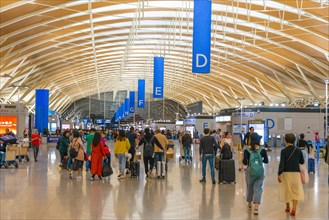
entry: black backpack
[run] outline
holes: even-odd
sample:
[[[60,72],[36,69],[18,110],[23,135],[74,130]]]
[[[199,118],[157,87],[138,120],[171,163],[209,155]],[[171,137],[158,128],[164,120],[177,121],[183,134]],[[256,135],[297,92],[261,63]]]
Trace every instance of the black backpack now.
[[[56,144],[56,149],[59,150],[60,144],[60,142],[61,138],[59,138]]]
[[[220,155],[222,160],[229,160],[233,158],[233,155],[229,144],[228,143],[224,143],[224,144],[221,150],[221,155]]]
[[[154,149],[151,143],[151,141],[148,142],[144,137],[145,144],[144,145],[144,156],[148,157],[152,157],[154,152]]]

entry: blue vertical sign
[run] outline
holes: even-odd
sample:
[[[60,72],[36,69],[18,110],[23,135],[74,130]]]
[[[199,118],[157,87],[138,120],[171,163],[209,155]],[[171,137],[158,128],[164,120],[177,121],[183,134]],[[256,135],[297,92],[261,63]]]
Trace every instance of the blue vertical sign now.
[[[164,94],[164,57],[154,57],[154,70],[153,89],[153,98],[163,98]]]
[[[129,103],[129,99],[127,98],[125,98],[124,104],[125,108],[124,112],[124,116],[128,116],[129,114],[129,107],[130,107]]]
[[[129,103],[129,112],[131,113],[135,113],[135,93],[134,91],[130,91],[129,100],[130,98]]]
[[[211,49],[211,26],[212,4],[212,0],[194,0],[194,7],[193,30],[193,45],[192,68],[192,73],[210,73]]]
[[[144,108],[145,104],[145,80],[143,80],[139,79],[138,82],[138,108]]]
[[[38,132],[44,132],[42,131],[46,128],[48,128],[48,123],[49,103],[49,90],[39,89],[36,90],[35,101],[35,126],[38,130]]]

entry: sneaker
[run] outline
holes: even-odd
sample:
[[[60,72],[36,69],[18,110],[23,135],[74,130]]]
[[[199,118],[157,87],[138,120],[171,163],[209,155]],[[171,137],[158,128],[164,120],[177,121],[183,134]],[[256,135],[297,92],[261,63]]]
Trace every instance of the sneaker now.
[[[90,180],[95,181],[95,178],[93,177],[90,178],[92,179]]]
[[[201,183],[205,183],[207,181],[205,179],[201,179],[200,182]]]
[[[259,213],[258,209],[255,208],[254,211],[254,215],[258,215]]]
[[[69,174],[69,178],[72,179],[73,177],[73,171],[70,171]]]
[[[216,183],[215,179],[212,179],[212,184],[216,184]]]

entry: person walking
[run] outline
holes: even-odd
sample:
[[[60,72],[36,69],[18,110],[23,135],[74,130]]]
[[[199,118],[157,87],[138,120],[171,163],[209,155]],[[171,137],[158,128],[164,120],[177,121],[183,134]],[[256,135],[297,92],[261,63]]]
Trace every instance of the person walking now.
[[[138,144],[138,147],[142,145],[143,145],[143,158],[145,170],[146,178],[147,178],[151,177],[153,168],[154,168],[154,157],[153,159],[154,151],[154,144],[158,144],[157,145],[162,147],[161,143],[155,138],[152,137],[154,136],[150,133],[150,129],[149,128],[145,128],[144,133],[144,137],[141,138]]]
[[[154,138],[156,138],[160,144],[161,145],[157,145],[155,142],[154,149],[154,155],[155,165],[156,165],[158,161],[162,161],[164,156],[164,154],[166,150],[168,145],[168,141],[167,137],[163,134],[162,135],[160,129],[157,129],[156,131],[156,135],[155,133]]]
[[[124,130],[120,130],[119,132],[119,136],[117,138],[115,143],[114,148],[115,157],[118,159],[119,169],[120,174],[118,176],[119,179],[125,178],[126,157],[126,155],[124,154],[128,153],[128,152],[130,148],[130,144],[128,139],[125,134],[125,132]]]
[[[95,181],[95,175],[98,175],[99,179],[102,179],[102,168],[103,158],[106,158],[106,156],[104,153],[104,146],[102,141],[101,140],[101,136],[100,132],[96,132],[94,135],[93,142],[92,140],[91,146],[92,150],[91,157],[92,164],[91,162],[91,173],[92,175],[91,180]]]
[[[193,141],[190,134],[187,131],[182,138],[182,143],[184,151],[184,159],[186,164],[191,163],[191,155],[190,157],[191,151],[191,145]]]
[[[285,148],[281,150],[280,161],[278,173],[279,191],[279,201],[286,203],[286,207],[285,211],[290,213],[290,203],[291,201],[293,206],[290,215],[295,216],[296,212],[297,206],[298,201],[304,201],[304,194],[301,177],[300,170],[300,164],[304,164],[304,158],[302,153],[300,149],[294,146],[296,138],[294,134],[289,133],[285,135]]]
[[[304,140],[305,136],[303,133],[301,135],[300,133],[300,138],[297,143],[297,146],[301,151],[303,155],[305,163],[306,162],[307,152],[308,145],[307,141]]]
[[[34,133],[31,135],[32,149],[33,147],[34,157],[35,162],[38,162],[37,157],[38,157],[39,149],[42,139],[37,129],[34,129]]]
[[[90,156],[92,151],[91,144],[93,140],[94,136],[96,130],[93,127],[92,129],[91,127],[90,132],[86,137],[85,139],[86,139],[87,144],[86,149],[86,153],[88,157]],[[90,161],[88,161],[90,160],[86,161],[86,171],[89,171],[90,167]]]
[[[254,205],[254,215],[258,215],[259,211],[259,207],[263,190],[263,184],[265,176],[264,171],[263,163],[268,163],[268,157],[265,149],[260,146],[260,141],[262,136],[257,135],[259,134],[255,132],[250,135],[250,149],[246,148],[244,151],[243,164],[247,166],[246,171],[247,195],[248,208],[252,210],[252,202]]]
[[[210,166],[211,172],[212,184],[216,184],[215,178],[214,163],[214,157],[217,151],[218,145],[214,137],[210,136],[210,130],[211,129],[208,128],[204,129],[204,136],[201,138],[200,143],[199,153],[200,155],[200,161],[202,161],[202,178],[200,181],[201,183],[206,182],[206,166],[208,160]]]
[[[126,134],[126,135],[128,139],[130,144],[130,148],[128,152],[129,153],[131,154],[131,159],[129,161],[129,169],[130,171],[131,164],[134,159],[134,155],[136,154],[136,149],[137,135],[134,130],[135,130],[134,127],[130,127],[130,129]]]
[[[69,156],[68,155],[69,139],[70,134],[68,130],[65,130],[62,137],[61,136],[59,146],[60,160],[60,164],[59,166],[63,168],[67,168],[64,165],[64,161],[65,157]]]
[[[74,171],[78,171],[77,179],[79,180],[82,179],[82,171],[84,160],[84,153],[83,144],[81,139],[80,134],[78,130],[73,130],[72,134],[73,136],[72,142],[70,143],[70,147],[75,149],[74,150],[77,152],[77,156],[75,158],[71,158],[73,159],[73,163],[71,165],[71,169],[69,173],[69,176],[72,180],[74,172]]]
[[[244,146],[250,147],[251,139],[250,137],[253,132],[254,134],[254,127],[250,127],[249,129],[249,133],[248,131],[244,137],[243,143],[243,147]]]

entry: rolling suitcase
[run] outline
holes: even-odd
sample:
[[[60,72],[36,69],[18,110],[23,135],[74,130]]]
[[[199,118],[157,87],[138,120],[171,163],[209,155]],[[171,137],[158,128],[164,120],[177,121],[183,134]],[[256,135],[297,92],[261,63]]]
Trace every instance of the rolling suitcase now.
[[[156,167],[156,174],[158,178],[165,178],[166,168],[166,163],[162,161],[158,161]]]
[[[133,161],[131,164],[131,178],[134,177],[135,177],[139,178],[140,172],[140,161]]]
[[[220,158],[221,157],[217,156],[215,158],[215,169],[218,170],[219,168],[219,164]]]
[[[235,163],[233,159],[229,160],[219,160],[219,183],[236,183],[235,178]]]
[[[313,158],[308,158],[308,173],[312,173],[311,172],[315,173],[315,159]]]

